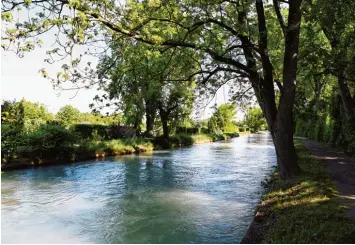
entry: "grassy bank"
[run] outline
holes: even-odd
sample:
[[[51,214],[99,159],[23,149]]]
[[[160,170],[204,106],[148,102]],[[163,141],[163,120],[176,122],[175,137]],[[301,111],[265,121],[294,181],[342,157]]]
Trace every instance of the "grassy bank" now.
[[[27,147],[21,147],[20,146],[15,158],[8,162],[3,161],[1,166],[3,170],[19,169],[24,168],[65,163],[98,158],[109,156],[121,155],[151,151],[158,149],[174,148],[181,147],[227,139],[238,136],[238,133],[227,133],[223,134],[207,134],[195,135],[181,134],[170,136],[168,141],[162,138],[149,138],[135,137],[123,139],[107,140],[85,140],[71,144],[60,145],[53,144],[47,145],[48,142],[56,142],[56,140],[46,141],[40,138],[39,142],[35,141]]]
[[[285,181],[280,180],[277,171],[265,184],[267,191],[257,208],[257,212],[255,218],[242,242],[245,243],[255,242],[272,243],[350,243],[354,241],[355,225],[349,220],[344,217],[346,207],[342,205],[329,175],[321,162],[313,157],[309,151],[300,141],[296,141],[296,148],[298,153],[300,165],[306,174],[296,179]]]
[[[200,144],[218,141],[222,140],[226,140],[234,137],[238,137],[240,135],[237,133],[224,133],[222,134],[199,134],[193,135],[183,134],[179,134],[172,136],[170,136],[169,141],[171,147],[187,146],[196,144]]]
[[[149,151],[152,151],[154,147],[150,140],[143,138],[132,138],[128,139],[120,139],[104,141],[92,141],[84,142],[75,146],[76,147],[75,151],[78,155],[89,154],[93,157],[102,157],[108,155],[120,155],[134,153]]]

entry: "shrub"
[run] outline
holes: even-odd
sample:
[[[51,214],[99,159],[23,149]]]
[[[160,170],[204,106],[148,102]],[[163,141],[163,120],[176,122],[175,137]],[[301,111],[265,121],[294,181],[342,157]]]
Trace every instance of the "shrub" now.
[[[77,147],[76,151],[76,155],[93,156],[98,155],[96,154],[103,155],[101,154],[108,155],[116,155],[136,152],[145,151],[149,151],[153,150],[153,144],[149,141],[142,138],[135,137],[128,139],[120,139],[105,141],[90,141],[84,142]]]
[[[100,136],[100,139],[108,139],[112,138],[110,134],[110,130],[109,126],[102,125],[96,124],[78,124],[74,125],[74,130],[82,139],[87,140],[98,140],[98,136]]]
[[[199,132],[199,128],[197,127],[177,127],[176,130],[176,134],[198,134]]]
[[[239,137],[239,134],[237,133],[223,133],[226,135],[232,138],[235,137]]]
[[[27,137],[25,140],[25,148],[23,154],[28,157],[32,158],[69,159],[71,158],[74,151],[73,146],[77,138],[75,134],[62,126],[56,125],[51,125],[43,125],[36,131],[27,135]]]
[[[194,139],[190,136],[192,135],[184,134],[177,134],[173,136],[170,136],[169,139],[169,144],[171,147],[184,146],[193,145],[194,143]]]
[[[17,153],[18,149],[21,145],[23,142],[23,136],[21,127],[12,126],[10,125],[6,125],[2,124],[1,127],[1,155],[2,163],[6,163],[10,160],[17,157]]]

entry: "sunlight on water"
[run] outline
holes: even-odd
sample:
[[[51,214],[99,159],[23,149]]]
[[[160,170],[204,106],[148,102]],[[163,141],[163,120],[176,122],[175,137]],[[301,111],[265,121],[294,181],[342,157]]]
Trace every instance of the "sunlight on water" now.
[[[259,183],[271,173],[275,164],[275,155],[270,136],[266,134],[257,134],[226,141],[200,145],[168,151],[157,151],[152,153],[109,158],[103,161],[90,161],[74,164],[15,171],[2,173],[2,202],[1,219],[2,233],[1,238],[3,243],[239,243],[252,219],[253,212],[263,190]]]

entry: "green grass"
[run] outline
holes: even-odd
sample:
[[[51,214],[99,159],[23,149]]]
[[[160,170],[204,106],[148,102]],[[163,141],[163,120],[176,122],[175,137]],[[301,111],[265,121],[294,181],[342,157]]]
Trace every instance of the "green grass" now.
[[[292,180],[283,181],[279,179],[277,171],[265,184],[268,190],[262,199],[257,209],[258,212],[264,214],[262,217],[264,223],[269,223],[271,228],[267,231],[263,241],[265,243],[344,243],[354,241],[355,225],[348,219],[344,217],[346,207],[340,202],[340,198],[336,196],[337,192],[332,183],[331,179],[326,170],[321,162],[313,157],[308,150],[298,140],[295,143],[299,158],[299,163],[305,173],[304,175]]]
[[[194,135],[184,134],[179,134],[172,136],[169,137],[169,140],[171,147],[187,146],[195,144],[198,144],[211,142],[228,139],[229,138],[237,137],[240,135],[237,133],[225,133],[221,134],[198,134]]]
[[[137,138],[133,137],[135,138],[103,141],[90,141],[80,144],[76,150],[77,154],[85,154],[96,155],[96,154],[103,155],[101,154],[110,155],[118,155],[137,152],[142,151],[153,151],[153,144],[149,140],[141,138]]]

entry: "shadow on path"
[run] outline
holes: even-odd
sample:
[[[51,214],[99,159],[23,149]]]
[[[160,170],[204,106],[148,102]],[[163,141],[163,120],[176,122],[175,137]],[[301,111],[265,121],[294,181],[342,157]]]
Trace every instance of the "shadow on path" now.
[[[345,154],[326,147],[319,143],[318,142],[306,139],[301,139],[302,143],[309,149],[316,158],[321,160],[327,169],[333,180],[339,192],[339,196],[345,200],[346,204],[349,208],[346,216],[351,219],[355,221],[355,158],[351,158],[346,156]]]

